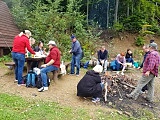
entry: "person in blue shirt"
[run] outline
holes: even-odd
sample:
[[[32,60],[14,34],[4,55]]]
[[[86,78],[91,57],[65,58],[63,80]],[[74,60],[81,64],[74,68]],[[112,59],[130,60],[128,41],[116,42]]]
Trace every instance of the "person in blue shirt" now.
[[[76,65],[76,76],[79,76],[80,65],[80,61],[82,56],[82,49],[79,41],[77,40],[75,35],[72,35],[71,37],[72,43],[71,50],[68,52],[72,54],[71,65],[71,69],[70,74],[73,74],[71,75],[75,74],[75,69],[74,68]]]
[[[98,65],[102,65],[103,69],[103,72],[106,72],[107,70],[107,64],[108,52],[105,47],[106,46],[102,46],[100,50],[99,50],[97,54],[98,54],[97,66]]]

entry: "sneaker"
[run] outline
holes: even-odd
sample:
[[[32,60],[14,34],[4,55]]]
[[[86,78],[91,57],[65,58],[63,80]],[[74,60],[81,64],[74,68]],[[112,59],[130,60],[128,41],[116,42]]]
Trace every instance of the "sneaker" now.
[[[130,94],[126,94],[126,97],[132,99],[137,100],[137,97],[139,96],[135,97],[134,97]]]
[[[42,92],[44,89],[44,87],[42,87],[38,89],[38,92]]]
[[[117,71],[116,74],[119,74],[119,71]]]
[[[121,75],[124,75],[123,71],[122,73],[121,71]]]
[[[96,103],[100,101],[100,98],[93,98],[92,101],[94,103]]]
[[[76,74],[77,77],[79,77],[79,74]]]
[[[44,90],[42,91],[47,91],[48,89],[48,87],[44,87]]]
[[[15,79],[14,81],[17,82],[19,81]]]

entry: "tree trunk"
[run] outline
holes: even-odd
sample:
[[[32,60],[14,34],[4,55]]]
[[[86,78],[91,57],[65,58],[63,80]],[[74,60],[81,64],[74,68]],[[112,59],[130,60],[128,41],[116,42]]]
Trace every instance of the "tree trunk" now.
[[[114,19],[115,17],[114,21],[116,24],[117,20],[118,12],[118,8],[119,0],[116,0],[115,13]]]
[[[106,25],[107,29],[109,26],[109,0],[107,2],[107,27]]]

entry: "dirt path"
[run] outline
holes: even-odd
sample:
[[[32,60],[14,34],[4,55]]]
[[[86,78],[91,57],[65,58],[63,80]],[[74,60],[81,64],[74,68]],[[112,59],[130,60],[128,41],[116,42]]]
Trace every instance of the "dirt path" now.
[[[18,95],[32,100],[36,99],[41,100],[48,101],[52,101],[60,103],[61,105],[65,105],[75,107],[80,107],[90,109],[92,112],[92,110],[97,108],[97,105],[95,108],[95,104],[94,104],[88,99],[83,99],[76,96],[76,88],[78,81],[82,78],[86,71],[87,70],[81,70],[81,73],[79,77],[67,75],[61,77],[61,79],[54,81],[52,80],[48,91],[42,92],[38,92],[36,88],[27,88],[24,86],[17,86],[17,83],[14,83],[14,76],[13,71],[10,70],[6,67],[1,67],[0,70],[0,80],[1,84],[0,85],[0,89],[1,93],[6,93]],[[155,93],[155,99],[156,103],[158,106],[160,108],[160,97],[159,92],[160,94],[160,87],[159,89],[160,82],[159,78],[156,78]],[[126,106],[125,106],[127,103],[131,106],[127,106],[128,107],[132,107],[138,109],[138,107],[143,107],[140,105],[138,105],[138,103],[134,101],[127,99],[126,100],[128,101],[124,101],[119,104],[125,104],[121,107],[126,107]],[[135,70],[134,69],[133,73],[125,73],[132,77],[138,79],[141,75],[139,71]],[[108,109],[106,110],[110,110],[108,106],[108,104],[104,104]],[[160,109],[157,111],[156,109],[156,114],[157,112],[159,113],[160,111]],[[142,102],[144,101],[139,101]]]

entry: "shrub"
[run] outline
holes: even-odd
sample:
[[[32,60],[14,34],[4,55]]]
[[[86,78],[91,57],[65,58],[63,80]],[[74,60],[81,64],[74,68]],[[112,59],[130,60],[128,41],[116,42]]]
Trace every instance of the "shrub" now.
[[[139,46],[140,46],[144,45],[145,41],[143,37],[142,36],[138,36],[135,42],[136,45]]]

